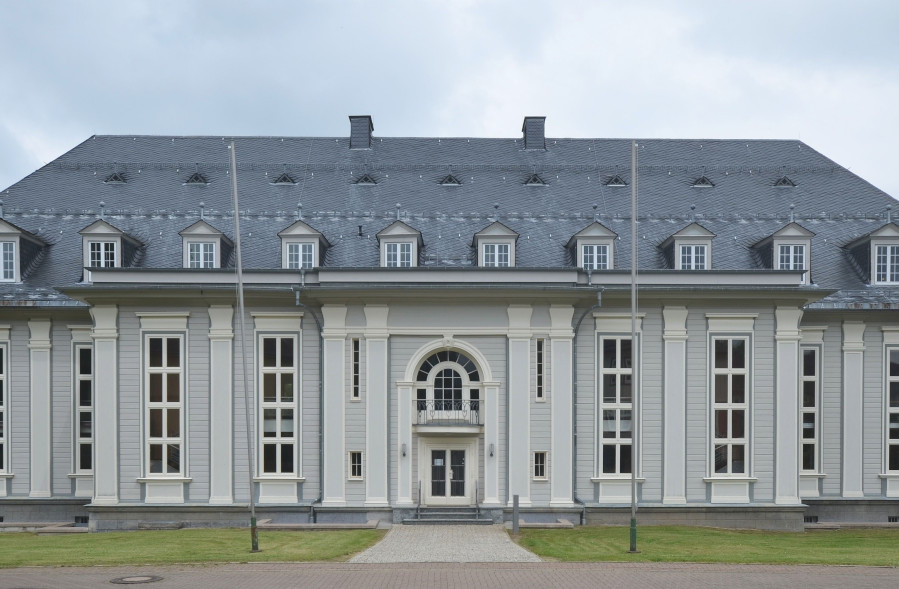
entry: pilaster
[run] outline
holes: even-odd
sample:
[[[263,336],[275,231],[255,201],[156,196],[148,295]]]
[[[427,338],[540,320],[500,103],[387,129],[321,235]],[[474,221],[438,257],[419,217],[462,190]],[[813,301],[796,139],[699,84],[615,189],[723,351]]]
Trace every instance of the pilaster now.
[[[664,348],[663,430],[664,434],[663,455],[663,504],[686,504],[686,348],[688,336],[686,325],[688,310],[682,306],[665,306],[663,310],[664,328],[663,336]]]
[[[550,462],[551,506],[558,507],[572,507],[574,494],[572,486],[573,459],[572,366],[572,346],[574,335],[572,324],[574,309],[571,305],[551,305],[550,310],[551,323],[550,344],[551,386],[550,392],[551,414],[551,458]]]
[[[323,444],[324,455],[323,470],[323,506],[345,506],[345,494],[345,366],[346,315],[347,311],[346,305],[323,305],[322,310],[323,320],[322,333],[324,354],[323,365],[323,403],[324,421]]]
[[[776,325],[776,366],[775,437],[776,441],[775,462],[775,504],[797,505],[801,503],[799,495],[799,392],[800,366],[800,348],[801,332],[799,326],[803,311],[798,308],[777,307],[775,311]]]
[[[233,365],[233,320],[234,310],[232,305],[212,305],[209,309],[210,327],[208,336],[210,343],[210,504],[228,505],[233,503]]]
[[[864,340],[865,323],[858,321],[843,321],[843,422],[842,497],[863,497],[863,412]]]
[[[513,495],[519,495],[519,505],[530,506],[530,359],[531,317],[533,308],[529,305],[509,305],[507,310],[509,323],[508,392],[509,437],[508,450],[508,471],[509,487],[507,500],[511,506]]]
[[[388,397],[388,331],[387,326],[389,305],[366,305],[364,309],[366,320],[365,336],[366,344],[366,458],[365,462],[366,506],[389,506],[388,493],[388,442],[389,430]]]
[[[118,377],[117,364],[118,360],[117,347],[118,332],[117,327],[117,307],[113,305],[101,305],[89,308],[94,322],[92,336],[94,343],[95,388],[93,437],[94,443],[94,483],[93,504],[98,505],[118,504]]]
[[[50,336],[51,323],[49,319],[33,319],[28,321],[30,336],[28,347],[30,358],[30,490],[29,497],[47,498],[51,496],[51,432],[52,428],[51,411],[51,393],[50,354],[52,346]]]

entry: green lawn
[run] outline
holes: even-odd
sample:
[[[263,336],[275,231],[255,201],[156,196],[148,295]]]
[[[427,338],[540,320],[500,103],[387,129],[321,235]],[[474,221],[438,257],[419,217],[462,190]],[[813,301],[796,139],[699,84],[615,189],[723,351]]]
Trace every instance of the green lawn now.
[[[595,527],[591,526],[564,530],[522,529],[517,539],[522,546],[547,559],[563,561],[723,562],[732,563],[865,565],[899,566],[899,529],[874,529],[802,532],[781,532],[743,531],[686,527],[642,527],[638,529],[638,554],[629,554],[629,527]]]
[[[340,561],[376,543],[386,532],[379,530],[293,531],[259,531],[260,553],[250,553],[251,539],[248,529],[184,529],[168,531],[146,531],[38,536],[32,533],[0,533],[0,567],[37,566],[78,566],[124,564],[157,564],[215,562],[316,561]]]

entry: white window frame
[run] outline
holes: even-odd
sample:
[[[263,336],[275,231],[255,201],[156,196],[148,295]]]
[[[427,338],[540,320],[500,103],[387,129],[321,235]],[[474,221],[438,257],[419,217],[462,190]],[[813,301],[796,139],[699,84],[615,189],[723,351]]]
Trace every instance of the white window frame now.
[[[544,481],[548,479],[548,453],[544,451],[533,452],[533,480]]]
[[[0,241],[0,262],[3,262],[0,266],[0,281],[5,282],[16,282],[18,274],[16,248],[16,241],[10,240]]]
[[[188,254],[187,267],[193,269],[199,269],[218,268],[218,249],[216,241],[206,241],[192,240],[187,242]]]
[[[581,244],[579,253],[581,257],[579,266],[587,270],[607,270],[611,268],[611,245],[604,243],[598,244],[592,243],[590,244]]]
[[[350,396],[352,401],[359,401],[361,398],[361,342],[360,338],[352,338],[350,348],[351,376],[351,392]]]
[[[300,340],[296,333],[258,333],[257,345],[258,401],[258,438],[257,476],[261,478],[298,478],[300,466],[300,418],[299,361],[301,357],[299,349]],[[275,365],[266,365],[265,348],[265,340],[275,340]],[[292,341],[292,366],[286,366],[282,364],[283,357],[282,342],[288,340]],[[291,471],[284,470],[282,456],[285,446],[292,446],[292,455]],[[266,457],[267,447],[274,447],[274,470],[266,470]],[[289,420],[284,415],[286,411],[291,411],[292,431],[286,437],[280,426]],[[266,423],[273,411],[275,429],[267,436]],[[284,401],[283,387],[286,383],[292,387],[292,396],[289,401]],[[266,376],[273,376],[274,396],[270,396]]]
[[[119,240],[115,239],[89,239],[87,243],[88,257],[88,267],[105,268],[112,268],[119,267]],[[100,263],[94,264],[95,260]]]
[[[899,283],[899,244],[893,243],[872,243],[872,282],[875,284],[895,284]]]
[[[887,346],[885,362],[885,393],[884,406],[885,410],[884,433],[884,472],[893,475],[899,475],[899,346]],[[894,353],[897,357],[897,370],[893,371],[891,357]]]
[[[317,266],[316,250],[315,243],[310,241],[290,241],[285,243],[286,268],[298,270],[301,269],[311,269]]]
[[[348,463],[347,474],[348,472],[348,480],[355,481],[364,480],[364,453],[360,450],[350,450],[347,455]],[[358,461],[354,460],[358,457]],[[356,471],[358,468],[358,474]]]
[[[93,431],[95,398],[93,345],[88,343],[79,343],[74,346],[73,374],[74,384],[73,430],[74,434],[74,474],[91,474],[93,470]],[[85,373],[82,369],[81,355],[85,352],[89,353],[89,371]],[[89,466],[85,467],[82,452],[82,447],[87,447],[90,453]],[[81,423],[84,418],[88,419],[89,429],[86,435]],[[87,403],[84,402],[84,389],[86,389],[87,397]]]
[[[7,474],[11,472],[9,461],[9,426],[10,396],[7,376],[8,374],[8,346],[6,342],[0,343],[0,474]],[[5,480],[0,479],[0,485],[6,485]]]
[[[144,332],[144,347],[143,361],[144,371],[144,427],[143,444],[147,478],[182,478],[187,476],[187,459],[188,453],[186,445],[188,438],[186,430],[187,423],[185,412],[187,407],[186,368],[186,336],[182,333]],[[177,341],[179,348],[179,366],[168,366],[168,347],[171,340]],[[168,472],[168,449],[174,446],[178,448],[178,471]],[[152,340],[161,339],[161,366],[152,366]],[[176,401],[169,400],[170,375],[178,375],[178,396]],[[153,472],[153,446],[161,447],[161,460],[160,471]],[[178,435],[169,435],[168,426],[172,411],[177,411]],[[154,411],[160,411],[160,435],[154,437],[152,424]],[[153,375],[159,375],[160,387],[160,400],[153,400]]]
[[[711,267],[709,256],[710,248],[707,243],[683,243],[679,242],[677,245],[677,268],[680,270],[706,270]],[[701,264],[699,259],[701,256]]]
[[[817,345],[800,347],[800,421],[799,425],[800,437],[800,474],[815,474],[820,473],[821,423],[820,415],[821,393],[821,347]],[[811,362],[812,372],[808,373],[807,354],[812,356]],[[806,466],[806,456],[811,456],[812,460],[811,468]]]
[[[413,243],[410,241],[389,241],[385,243],[385,267],[394,268],[402,268],[413,267]]]
[[[779,242],[774,244],[775,268],[782,270],[808,270],[808,247],[806,243],[787,243]],[[807,272],[803,272],[801,280],[801,284],[805,284],[806,280]]]
[[[541,402],[545,401],[546,397],[546,338],[537,338],[535,344],[535,397],[536,401]]]
[[[629,475],[636,466],[633,439],[635,413],[634,398],[637,392],[631,357],[625,358],[622,352],[622,342],[631,342],[630,335],[601,334],[599,338],[598,361],[599,391],[597,417],[597,475],[601,477],[609,477]],[[614,342],[615,350],[615,366],[606,367],[606,342]],[[625,377],[630,377],[630,402],[623,402],[621,394],[621,384]],[[624,446],[630,448],[630,470],[622,471],[621,460]],[[614,400],[607,400],[606,381],[610,377],[614,380],[615,386]],[[615,465],[610,470],[605,456],[606,448],[613,448]],[[624,414],[630,412],[630,430],[621,425],[627,422]],[[612,429],[606,429],[607,416],[612,416]],[[634,353],[639,354],[639,349],[633,349]]]
[[[751,385],[751,348],[752,340],[749,335],[729,335],[721,334],[710,337],[710,351],[709,355],[710,375],[709,395],[710,399],[710,474],[715,477],[734,477],[745,478],[750,476],[751,468],[751,422],[750,418],[752,390]],[[718,342],[726,342],[727,355],[726,366],[718,367],[716,361],[716,348]],[[743,367],[734,366],[734,344],[738,341],[743,341]],[[734,402],[733,390],[738,378],[742,378],[744,387],[742,402]],[[734,470],[735,459],[733,449],[741,446],[743,450],[742,471]],[[742,436],[734,436],[733,425],[738,422],[734,419],[736,411],[742,411]],[[726,453],[724,469],[719,471],[716,465],[719,448],[723,448]],[[725,416],[725,435],[719,437],[717,428],[718,420],[721,415]],[[723,402],[718,394],[720,383],[718,377],[725,377],[726,388]]]
[[[512,258],[511,256],[512,244],[506,243],[491,242],[481,244],[483,265],[485,267],[503,268],[512,267]]]

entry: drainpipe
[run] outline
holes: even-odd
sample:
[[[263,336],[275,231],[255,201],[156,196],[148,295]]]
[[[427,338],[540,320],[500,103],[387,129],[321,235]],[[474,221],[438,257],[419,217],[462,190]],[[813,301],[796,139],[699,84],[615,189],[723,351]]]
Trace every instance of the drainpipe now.
[[[572,413],[573,417],[572,426],[573,446],[572,477],[573,502],[582,505],[580,525],[586,525],[586,504],[577,495],[577,414],[578,398],[577,393],[578,389],[577,366],[577,340],[578,332],[582,322],[587,315],[600,308],[602,304],[602,296],[603,288],[599,287],[596,291],[596,303],[582,314],[574,326],[574,334],[572,354],[573,401],[572,406]],[[588,269],[588,284],[592,284],[592,278]]]
[[[308,307],[300,301],[301,293],[305,286],[305,269],[300,269],[301,285],[291,287],[295,294],[295,305],[300,308],[308,310],[309,314],[315,322],[318,330],[319,341],[319,429],[318,427],[320,462],[319,460],[319,480],[320,492],[318,498],[310,504],[310,512],[312,523],[317,523],[317,518],[314,506],[321,503],[323,499],[323,465],[324,459],[323,436],[324,419],[323,406],[324,399],[323,376],[324,361],[323,360],[323,349],[322,326],[320,321],[311,308]]]

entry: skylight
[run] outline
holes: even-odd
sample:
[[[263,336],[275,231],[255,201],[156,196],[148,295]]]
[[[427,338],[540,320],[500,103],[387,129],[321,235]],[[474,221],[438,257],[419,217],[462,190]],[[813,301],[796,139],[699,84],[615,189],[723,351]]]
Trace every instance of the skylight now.
[[[296,184],[295,180],[287,173],[282,173],[277,179],[272,182],[272,184],[279,185],[292,185]]]
[[[703,175],[695,180],[692,185],[694,187],[705,188],[714,187],[715,185],[710,179]]]
[[[542,178],[536,173],[530,176],[525,183],[526,186],[545,186],[546,184]]]
[[[441,185],[446,186],[461,186],[461,181],[453,175],[449,174],[443,178],[440,182]]]
[[[104,183],[109,184],[122,184],[127,183],[123,175],[117,172],[115,172],[108,176],[104,181]]]
[[[209,184],[207,180],[203,175],[198,172],[196,172],[188,178],[184,184],[189,185],[204,185]]]
[[[366,173],[359,178],[355,183],[361,185],[373,185],[377,184],[377,183],[372,176]]]
[[[627,184],[621,177],[621,176],[616,174],[612,177],[606,182],[606,186],[616,187],[620,187],[627,186]]]
[[[797,185],[789,177],[783,176],[774,183],[774,187],[794,187]]]

